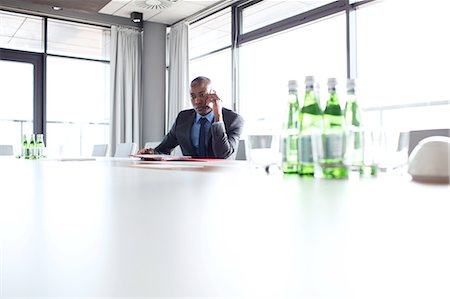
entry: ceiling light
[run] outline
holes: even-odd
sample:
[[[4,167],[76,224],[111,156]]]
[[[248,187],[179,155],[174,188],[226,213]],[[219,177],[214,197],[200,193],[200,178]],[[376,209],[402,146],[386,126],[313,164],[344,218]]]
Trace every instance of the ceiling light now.
[[[62,7],[56,6],[52,6],[52,9],[56,11],[59,11],[63,9]]]
[[[131,20],[135,23],[142,23],[143,19],[143,14],[139,12],[133,12],[130,14]]]

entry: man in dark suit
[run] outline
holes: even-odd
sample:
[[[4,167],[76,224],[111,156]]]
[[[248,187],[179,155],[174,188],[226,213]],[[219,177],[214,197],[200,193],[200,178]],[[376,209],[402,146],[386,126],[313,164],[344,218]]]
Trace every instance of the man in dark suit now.
[[[140,154],[169,154],[178,145],[180,145],[183,155],[195,157],[211,158],[234,159],[236,155],[238,144],[244,121],[242,117],[236,113],[228,109],[222,107],[222,102],[215,91],[208,90],[211,82],[207,77],[198,77],[191,82],[191,88],[190,92],[193,109],[184,110],[179,113],[171,129],[157,147],[153,149],[143,149],[138,152]]]

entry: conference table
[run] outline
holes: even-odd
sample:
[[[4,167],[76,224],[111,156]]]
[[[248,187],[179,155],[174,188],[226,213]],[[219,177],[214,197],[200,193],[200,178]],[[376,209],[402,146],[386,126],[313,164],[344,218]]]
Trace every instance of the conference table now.
[[[2,158],[0,162],[0,298],[282,298],[450,298],[450,185],[423,184],[412,181],[408,175],[381,174],[377,177],[354,177],[344,180],[313,179],[256,169],[244,161],[181,161],[148,162],[137,159],[106,159],[65,161],[56,159],[34,160]]]

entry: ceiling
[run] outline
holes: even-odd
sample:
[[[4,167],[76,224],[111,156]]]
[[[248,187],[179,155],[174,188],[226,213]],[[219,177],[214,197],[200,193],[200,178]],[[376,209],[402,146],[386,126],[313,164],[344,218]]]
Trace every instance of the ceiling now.
[[[60,7],[64,10],[74,10],[92,13],[97,13],[117,16],[129,19],[131,12],[139,12],[143,13],[143,20],[147,21],[171,25],[190,16],[217,4],[224,0],[88,0],[23,0],[21,1],[51,7],[56,6]]]
[[[210,0],[206,1],[194,0],[112,0],[98,12],[102,13],[114,15],[116,16],[129,17],[131,12],[135,11],[142,12],[144,20],[153,22],[162,23],[170,25],[175,23],[216,4],[224,1]]]

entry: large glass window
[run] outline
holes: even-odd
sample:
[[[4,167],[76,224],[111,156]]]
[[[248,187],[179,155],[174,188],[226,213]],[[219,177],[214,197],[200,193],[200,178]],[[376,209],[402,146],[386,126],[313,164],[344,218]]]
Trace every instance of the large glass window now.
[[[0,48],[14,49],[35,52],[43,52],[44,48],[43,35],[43,18],[21,14],[0,11]]]
[[[231,53],[230,48],[222,51],[196,59],[191,61],[189,69],[190,74],[189,74],[192,79],[200,75],[204,75],[210,78],[212,82],[211,88],[217,92],[218,96],[222,99],[224,107],[231,109],[232,107],[232,100],[231,89],[232,91],[231,81],[232,77],[231,72]]]
[[[110,29],[103,27],[0,11],[0,131],[0,143],[13,144],[17,153],[20,148],[22,135],[46,132],[47,156],[60,155],[90,155],[93,144],[108,143],[109,119],[110,108],[109,87]],[[47,36],[47,44],[44,48],[43,36]],[[43,23],[47,20],[47,30],[45,33]],[[43,61],[47,63],[44,68]]]
[[[244,45],[240,49],[240,91],[239,102],[240,112],[246,120],[246,128],[252,130],[256,127],[263,129],[280,127],[284,110],[287,106],[288,80],[295,79],[299,81],[300,87],[299,94],[302,99],[304,77],[310,75],[314,76],[321,89],[322,102],[325,102],[327,95],[326,84],[329,77],[337,78],[339,85],[339,91],[345,88],[346,72],[346,61],[345,14],[340,14],[289,31]]]
[[[239,79],[239,84],[231,84],[233,105],[246,118],[246,127],[273,128],[280,125],[286,98],[288,79],[300,80],[300,98],[303,98],[303,82],[306,75],[314,75],[320,87],[321,102],[323,106],[328,94],[326,88],[327,78],[334,77],[338,78],[338,93],[343,107],[345,99],[345,85],[348,75],[356,78],[358,99],[363,111],[363,123],[370,127],[379,126],[410,130],[450,127],[450,100],[446,90],[448,78],[447,73],[450,68],[450,39],[446,38],[450,32],[450,20],[446,14],[450,9],[448,1],[432,0],[425,3],[407,0],[379,1],[340,0],[336,1],[275,1],[266,0],[235,3],[232,16],[222,11],[194,23],[191,28],[191,74],[199,70],[224,69],[223,73],[228,75],[228,67],[215,60],[224,55],[217,47],[207,48],[214,43],[205,38],[210,20],[219,19],[224,23],[227,18],[234,20],[237,39],[230,48],[236,60],[229,59],[231,76]]]
[[[286,0],[284,1],[262,1],[243,10],[242,15],[243,16],[242,33],[246,33],[276,22],[316,8],[334,1],[333,0],[311,1],[294,1]]]
[[[227,8],[211,16],[197,22],[191,25],[189,33],[189,55],[190,59],[189,72],[190,81],[199,76],[205,76],[211,79],[213,88],[224,102],[224,107],[232,108],[232,100],[231,47],[231,9]],[[186,108],[191,106],[191,103],[186,103]]]
[[[56,155],[87,155],[91,153],[93,144],[100,143],[108,143],[108,133],[110,109],[109,90],[109,63],[49,56],[47,60],[47,136],[47,142],[48,150]]]
[[[56,20],[48,20],[48,44],[47,75],[47,142],[48,152],[54,155],[74,156],[79,155],[87,156],[91,154],[94,144],[108,144],[109,117],[110,113],[109,83],[110,29],[101,27]],[[52,55],[60,55],[74,57],[58,57]]]
[[[195,23],[190,26],[189,35],[189,55],[190,59],[196,58],[202,55],[210,53],[216,50],[231,46],[231,10],[228,8]]]
[[[357,63],[358,93],[360,102],[363,108],[370,110],[373,115],[378,108],[379,117],[369,118],[368,125],[392,127],[407,129],[440,128],[450,127],[449,112],[450,105],[448,89],[450,62],[449,56],[450,50],[450,20],[448,16],[450,5],[447,1],[431,1],[423,2],[403,0],[383,1],[357,9]]]
[[[86,58],[104,60],[109,60],[110,56],[110,29],[96,26],[88,25],[56,20],[48,20],[48,45],[47,53],[52,54]]]
[[[20,153],[21,136],[24,134],[30,135],[33,131],[33,105],[34,83],[34,64],[21,62],[0,60],[0,143],[13,145],[17,155]]]

